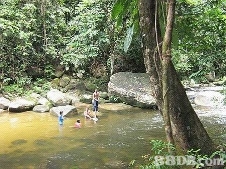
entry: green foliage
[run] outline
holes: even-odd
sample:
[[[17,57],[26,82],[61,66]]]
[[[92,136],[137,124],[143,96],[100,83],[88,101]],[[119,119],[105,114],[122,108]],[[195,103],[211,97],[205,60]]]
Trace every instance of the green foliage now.
[[[168,169],[173,168],[171,169],[178,168],[184,168],[187,166],[178,166],[168,165],[162,164],[164,165],[158,165],[155,160],[155,157],[158,156],[166,157],[172,155],[168,153],[168,148],[173,149],[175,149],[176,148],[172,145],[165,142],[161,140],[151,140],[151,142],[150,142],[152,147],[151,150],[152,150],[151,154],[145,155],[142,156],[144,160],[144,164],[140,165],[139,168],[142,169]],[[224,145],[220,145],[221,149],[218,150],[214,152],[209,156],[207,155],[203,155],[200,153],[200,149],[196,150],[192,149],[188,151],[187,152],[184,156],[192,156],[196,163],[195,166],[191,166],[194,168],[200,168],[205,167],[205,161],[209,159],[214,159],[214,158],[223,160],[224,166],[226,163],[226,155],[225,150],[226,144],[222,144]],[[136,166],[136,161],[134,160],[133,159],[130,163],[131,168],[133,166],[137,167]],[[167,162],[163,160],[165,159],[162,160],[165,162]],[[222,164],[217,164],[220,165]]]
[[[12,80],[9,78],[4,79],[2,88],[3,92],[8,93],[12,93],[17,95],[21,95],[29,91],[26,89],[32,84],[31,79],[31,78],[25,76],[23,77],[16,77],[15,79],[15,83],[11,84],[7,84]]]
[[[196,150],[192,149],[188,151],[187,154],[195,157],[196,161],[200,162],[196,164],[195,167],[196,168],[200,168],[205,166],[204,162],[209,158],[207,157],[209,156],[200,154],[200,149]]]
[[[3,90],[2,88],[3,92],[10,94],[14,94],[19,96],[23,94],[24,94],[24,88],[20,86],[17,84],[13,84],[11,85],[3,86]]]
[[[31,90],[32,90],[37,93],[41,94],[45,93],[50,90],[51,86],[50,82],[47,80],[38,78],[32,85]]]
[[[209,0],[211,1],[196,1],[196,3],[182,1],[178,6],[177,11],[176,26],[176,30],[178,37],[178,46],[174,46],[174,61],[179,72],[186,76],[196,77],[199,78],[206,74],[210,72],[215,71],[218,76],[223,76],[226,69],[225,65],[226,57],[225,43],[226,39],[225,35],[226,31],[224,28],[226,23],[225,10],[225,3],[222,1]]]
[[[105,91],[107,91],[107,85],[109,81],[109,78],[108,77],[104,77],[98,78],[90,77],[90,78],[85,80],[85,82],[84,82],[86,87],[88,91],[93,92],[94,92],[95,89],[97,89],[104,92]]]
[[[3,75],[1,81],[5,78],[11,78],[12,82],[14,82],[16,77],[21,78],[27,70],[32,67],[36,67],[40,69],[45,72],[45,77],[51,76],[49,69],[45,70],[45,66],[51,65],[57,55],[59,54],[64,43],[65,36],[69,36],[66,23],[64,17],[64,9],[57,2],[53,2],[48,0],[44,2],[40,1],[32,2],[28,0],[23,1],[19,0],[17,1],[8,1],[5,3],[0,4],[0,8],[1,12],[0,17],[0,62],[1,60],[0,68]],[[43,76],[43,73],[37,76]]]
[[[139,20],[137,0],[87,0],[65,1],[67,0],[53,1],[48,0],[43,1],[15,0],[17,1],[1,1],[0,6],[0,81],[8,84],[27,85],[37,78],[52,78],[54,73],[54,69],[60,64],[65,66],[66,72],[74,75],[82,73],[85,76],[91,74],[91,66],[94,62],[103,65],[108,72],[111,65],[116,72],[121,71],[144,72],[145,68],[142,57],[141,40],[137,33],[139,32]],[[178,5],[177,14],[176,31],[173,35],[179,38],[174,47],[174,62],[180,74],[184,77],[198,78],[211,71],[215,71],[218,76],[222,76],[226,70],[225,63],[226,58],[225,47],[225,30],[224,28],[226,19],[225,14],[225,3],[221,0],[202,1],[186,0],[180,0]],[[115,57],[114,61],[115,65],[112,66],[109,61],[109,57]]]
[[[133,38],[134,33],[136,33],[136,35],[139,31],[139,24],[138,5],[138,1],[136,0],[116,0],[111,12],[111,19],[114,21],[116,21],[116,25],[117,27],[121,27],[122,30],[124,28],[122,27],[127,27],[127,31],[126,36],[124,42],[124,52],[127,52],[129,48]]]
[[[165,142],[161,140],[151,140],[152,149],[151,149],[154,153],[156,155],[169,155],[168,149],[175,150],[175,147],[171,144]]]
[[[144,155],[142,156],[144,160],[144,164],[140,165],[139,168],[142,169],[170,169],[170,168],[174,169],[176,167],[172,165],[171,166],[167,165],[157,165],[155,161],[155,156],[165,156],[170,155],[168,151],[169,148],[172,149],[172,150],[176,148],[171,144],[165,142],[161,140],[151,140],[151,150],[152,150],[151,154]],[[133,164],[134,166],[135,162],[133,161],[129,164]]]
[[[109,98],[110,103],[118,103],[122,102],[120,98],[117,96],[113,95],[112,94]]]
[[[133,32],[134,28],[134,25],[131,25],[133,26],[128,28],[126,37],[124,43],[124,51],[127,52],[132,41]]]
[[[63,54],[62,64],[69,66],[67,67],[73,66],[74,71],[76,72],[81,69],[87,70],[87,66],[90,62],[92,58],[96,58],[100,52],[100,48],[103,44],[101,43],[108,43],[108,39],[105,28],[108,26],[103,24],[107,22],[108,10],[109,6],[106,1],[99,1],[84,0],[79,2],[79,4],[74,8],[76,9],[74,15],[71,20],[68,24],[70,28],[74,33],[72,37],[68,41],[65,53]]]
[[[20,77],[22,73],[30,62],[30,56],[34,54],[31,41],[34,35],[33,29],[36,24],[36,20],[32,17],[36,9],[34,5],[30,4],[26,4],[22,6],[13,1],[9,1],[8,3],[2,4],[0,6],[1,13],[0,16],[0,35],[1,33],[0,40],[0,59],[1,63],[0,67],[1,71],[4,75],[3,77],[9,77],[14,81],[16,77]]]
[[[18,96],[26,95],[33,92],[41,94],[45,94],[50,88],[50,82],[46,81],[48,80],[38,78],[35,82],[31,82],[31,78],[25,77],[24,77],[17,80],[16,83],[10,84],[3,84],[2,88],[2,92],[8,94],[10,94]]]
[[[223,164],[226,164],[226,154],[225,150],[221,149],[222,150],[217,150],[210,155],[211,156],[206,155],[202,155],[200,152],[200,149],[196,150],[192,149],[188,151],[187,154],[188,155],[195,157],[196,161],[196,165],[193,167],[197,168],[201,168],[205,167],[205,162],[206,160],[215,158],[223,160],[223,162],[222,160]],[[223,144],[222,147],[226,147],[226,144]]]
[[[110,55],[123,55],[121,38],[123,33],[120,29],[115,28],[115,23],[110,19],[111,11],[114,0],[100,0],[96,1],[88,0],[66,1],[62,0],[58,1],[49,1],[51,0],[41,1],[18,0],[16,1],[1,1],[0,6],[1,13],[0,18],[0,77],[1,83],[5,79],[10,83],[16,83],[17,79],[26,76],[32,80],[43,77],[52,79],[54,70],[59,65],[63,65],[68,73],[75,75],[83,70],[84,75],[91,72],[90,67],[93,62],[99,62],[105,66]],[[38,72],[33,72],[31,68],[35,68]]]

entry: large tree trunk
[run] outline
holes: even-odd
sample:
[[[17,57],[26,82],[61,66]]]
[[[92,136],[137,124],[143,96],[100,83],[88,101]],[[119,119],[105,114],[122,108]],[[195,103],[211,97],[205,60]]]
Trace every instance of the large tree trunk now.
[[[155,13],[154,12],[156,7],[155,4],[155,0],[139,0],[139,5],[140,25],[142,41],[142,45],[144,58],[144,63],[146,68],[146,72],[150,75],[151,87],[153,89],[154,89],[152,94],[156,99],[159,109],[161,109],[162,105],[162,94],[161,90],[162,86],[161,79],[161,62],[159,56],[160,56],[159,51],[157,47],[158,46],[157,42],[161,42],[162,40],[161,39],[160,30],[158,22],[158,18],[155,17]],[[155,23],[157,23],[156,27]]]
[[[174,145],[173,130],[172,132],[171,120],[169,112],[170,108],[170,99],[169,84],[170,79],[169,72],[171,57],[171,44],[173,27],[174,19],[175,4],[174,0],[168,0],[170,1],[168,7],[167,23],[165,33],[163,40],[162,47],[162,94],[163,100],[162,109],[163,119],[165,123],[165,129],[167,140],[170,143]],[[169,148],[169,152],[172,154],[173,152],[174,151]]]
[[[214,147],[213,143],[208,135],[204,127],[200,121],[189,101],[186,94],[185,90],[179,79],[173,64],[171,60],[171,51],[170,53],[171,46],[172,26],[174,11],[174,6],[170,6],[170,5],[174,5],[172,0],[172,3],[169,3],[169,7],[171,7],[168,13],[168,19],[170,19],[167,24],[168,28],[166,28],[166,37],[164,37],[163,46],[162,45],[163,52],[162,54],[156,50],[157,46],[156,38],[157,40],[161,39],[160,35],[160,31],[158,21],[155,16],[157,8],[156,7],[155,0],[139,0],[139,9],[141,34],[142,38],[144,55],[145,64],[147,73],[150,73],[151,87],[154,91],[153,96],[157,99],[157,103],[160,111],[163,114],[166,131],[167,139],[169,142],[173,142],[175,140],[179,147],[186,151],[190,149],[200,149],[201,153],[208,154],[214,151]],[[156,35],[156,27],[158,33]],[[157,23],[157,26],[154,24]]]
[[[142,38],[144,54],[144,61],[146,68],[147,73],[149,73],[150,77],[151,84],[151,88],[155,89],[153,94],[157,101],[158,107],[160,110],[160,112],[165,112],[165,106],[161,104],[165,103],[167,102],[163,102],[162,91],[162,82],[161,61],[159,56],[161,55],[158,49],[158,42],[163,40],[159,39],[160,35],[160,31],[158,22],[158,18],[156,15],[156,5],[155,0],[142,0],[139,2],[140,20],[140,25],[142,34]],[[171,125],[169,115],[165,113],[166,114],[161,114],[163,115],[165,130],[167,141],[172,144],[174,144],[174,142],[172,134]]]

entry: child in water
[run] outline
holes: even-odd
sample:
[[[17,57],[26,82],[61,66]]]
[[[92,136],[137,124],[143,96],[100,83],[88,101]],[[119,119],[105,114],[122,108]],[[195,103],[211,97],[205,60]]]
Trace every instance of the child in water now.
[[[76,128],[81,128],[81,123],[80,119],[77,119],[77,120],[74,126]]]
[[[60,111],[59,114],[58,121],[60,126],[61,125],[62,126],[64,121],[63,112],[64,111]]]
[[[84,114],[85,118],[91,119],[92,117],[91,118],[91,113],[89,107],[86,107],[86,111],[85,109]]]

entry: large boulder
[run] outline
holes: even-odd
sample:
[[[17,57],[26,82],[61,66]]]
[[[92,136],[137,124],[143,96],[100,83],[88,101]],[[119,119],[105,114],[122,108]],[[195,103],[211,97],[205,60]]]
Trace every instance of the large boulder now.
[[[56,89],[51,89],[47,94],[47,98],[53,106],[60,106],[71,105],[72,103],[72,101],[70,97],[66,97],[68,96],[64,93]]]
[[[156,108],[156,102],[155,98],[151,95],[150,80],[149,75],[145,73],[138,73],[124,72],[120,72],[111,76],[110,80],[108,84],[108,88],[109,96],[115,96],[119,97],[122,101],[130,105],[135,106],[142,108]]]
[[[33,107],[37,104],[34,101],[26,99],[27,98],[17,98],[17,99],[11,102],[10,103],[8,109],[9,112],[23,112],[28,111],[33,109]]]
[[[10,100],[4,97],[0,97],[0,109],[7,110],[9,106],[10,102]]]
[[[75,116],[73,115],[78,115],[78,112],[75,106],[68,105],[64,106],[52,107],[50,110],[50,114],[55,116],[59,116],[61,110],[62,112],[63,110],[63,116],[70,117]]]

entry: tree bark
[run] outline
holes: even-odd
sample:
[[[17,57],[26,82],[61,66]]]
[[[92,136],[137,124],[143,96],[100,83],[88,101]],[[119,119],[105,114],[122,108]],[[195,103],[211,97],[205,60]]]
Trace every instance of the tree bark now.
[[[171,121],[169,112],[170,108],[169,102],[170,98],[170,92],[168,92],[169,88],[169,84],[170,76],[168,75],[170,62],[171,60],[171,43],[173,27],[174,20],[174,16],[175,4],[174,0],[168,0],[168,6],[167,19],[167,23],[165,33],[163,40],[162,47],[162,73],[163,71],[162,78],[162,89],[163,99],[162,110],[163,118],[165,123],[165,127],[166,137],[168,142],[174,145],[174,141],[172,129],[171,125]],[[172,154],[173,152],[174,151],[169,148],[169,152]]]
[[[146,73],[148,73],[150,77],[151,85],[150,83],[152,90],[153,88],[153,93],[151,93],[156,99],[157,105],[161,113],[162,103],[162,94],[161,90],[162,86],[161,79],[161,62],[159,57],[160,55],[157,46],[160,44],[157,44],[157,40],[161,43],[160,26],[158,21],[158,17],[156,18],[154,13],[156,5],[154,0],[139,0],[138,3],[140,19],[139,23],[140,23],[141,34],[142,40],[142,46],[144,59],[144,63],[146,68]],[[154,24],[157,23],[157,25]]]
[[[41,0],[41,13],[43,24],[42,23],[43,27],[43,45],[46,49],[47,47],[47,43],[48,45],[47,40],[46,25],[46,0]]]
[[[167,140],[173,143],[174,139],[178,146],[185,151],[192,149],[200,149],[202,154],[209,154],[214,151],[214,145],[212,141],[209,136],[190,103],[187,96],[184,88],[179,79],[171,59],[171,47],[172,31],[174,19],[175,5],[175,0],[168,0],[168,20],[165,34],[162,46],[162,53],[156,50],[157,46],[156,38],[161,43],[160,29],[158,19],[156,23],[155,21],[156,17],[155,16],[157,10],[156,6],[157,1],[153,0],[139,0],[139,6],[140,24],[143,47],[144,60],[147,72],[150,76],[151,83],[150,87],[154,90],[153,96],[156,98],[158,107],[163,116],[166,130]],[[157,27],[158,34],[155,33]],[[155,22],[157,25],[155,26]]]

